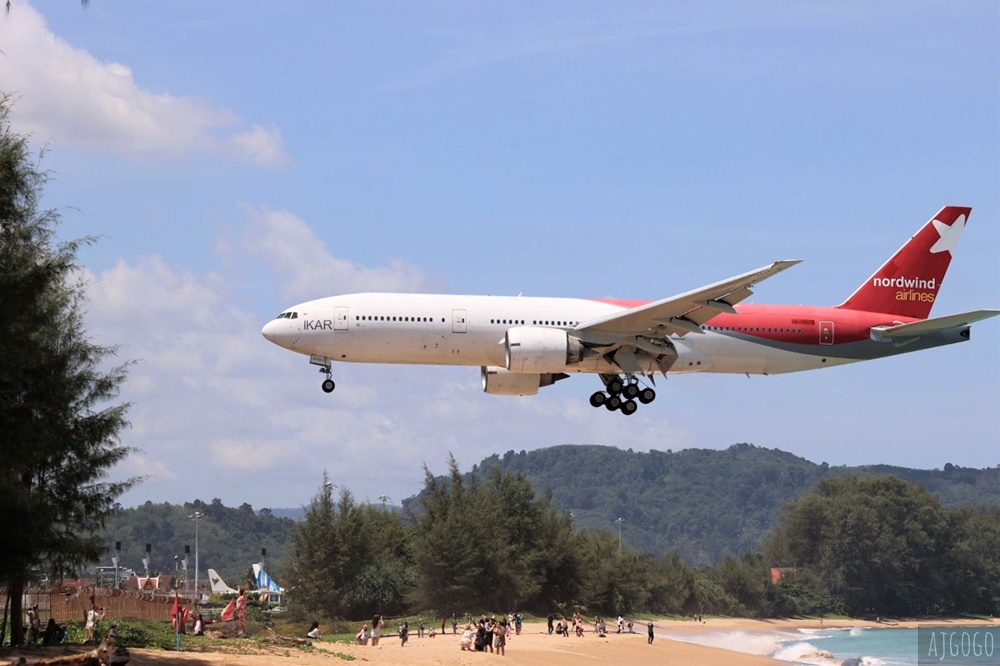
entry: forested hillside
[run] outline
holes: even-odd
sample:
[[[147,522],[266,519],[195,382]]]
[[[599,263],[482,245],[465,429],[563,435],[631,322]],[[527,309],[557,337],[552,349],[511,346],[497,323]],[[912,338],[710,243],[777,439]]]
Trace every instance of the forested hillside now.
[[[483,480],[493,467],[526,475],[540,494],[550,488],[555,507],[573,513],[573,527],[600,530],[617,535],[619,516],[623,542],[634,549],[659,555],[676,549],[686,561],[697,566],[719,562],[727,555],[759,550],[761,540],[778,521],[781,507],[815,489],[820,480],[849,474],[864,476],[891,474],[937,493],[945,506],[1000,506],[1000,468],[970,469],[946,465],[944,470],[917,470],[890,466],[834,467],[814,463],[787,452],[738,443],[723,451],[692,449],[676,452],[633,452],[605,446],[562,446],[486,458],[472,470]],[[182,504],[146,504],[117,512],[103,535],[109,551],[100,563],[109,564],[114,541],[122,541],[122,565],[140,570],[145,543],[152,543],[152,572],[173,573],[175,554],[183,558],[184,545],[190,545],[189,578],[194,576],[194,521],[187,517],[200,510],[204,515],[199,524],[200,579],[204,579],[208,566],[215,569],[234,587],[266,547],[269,572],[282,584],[291,527],[304,510],[253,508],[247,503],[233,509],[217,499],[207,503],[199,500]],[[412,497],[403,505],[416,506]]]
[[[638,452],[605,446],[565,445],[532,451],[491,456],[472,469],[481,477],[497,464],[501,470],[524,473],[541,493],[550,488],[556,505],[573,513],[574,526],[617,532],[616,519],[621,518],[622,541],[635,548],[658,555],[676,549],[689,564],[702,565],[720,561],[726,555],[758,550],[761,540],[778,520],[781,507],[815,488],[820,480],[849,474],[863,476],[892,474],[937,494],[945,506],[1000,506],[1000,466],[981,470],[946,465],[944,470],[917,470],[883,465],[862,467],[830,467],[825,463],[817,464],[787,452],[738,443],[722,451],[698,449]]]
[[[274,578],[283,584],[280,576],[283,559],[290,540],[289,533],[294,523],[293,519],[276,517],[269,509],[263,508],[256,512],[247,502],[237,508],[227,507],[217,498],[208,503],[198,500],[183,504],[156,503],[148,502],[133,509],[123,509],[114,515],[103,535],[109,552],[101,561],[101,565],[109,565],[115,542],[121,542],[122,552],[120,564],[143,574],[142,560],[147,542],[152,546],[150,570],[151,574],[173,574],[175,569],[175,554],[180,559],[184,557],[184,546],[189,545],[188,578],[194,580],[195,556],[195,522],[191,517],[198,511],[203,515],[198,521],[198,539],[199,581],[205,581],[208,567],[215,569],[230,586],[237,587],[254,562],[261,562],[261,548],[267,549],[267,568]]]

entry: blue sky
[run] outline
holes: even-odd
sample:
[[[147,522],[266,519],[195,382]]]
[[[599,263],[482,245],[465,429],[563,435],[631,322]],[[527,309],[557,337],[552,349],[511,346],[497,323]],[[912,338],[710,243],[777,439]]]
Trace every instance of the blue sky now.
[[[975,325],[971,343],[819,372],[771,377],[683,376],[658,381],[658,400],[629,418],[588,407],[597,378],[577,376],[528,398],[491,397],[480,391],[478,369],[337,365],[335,394],[322,394],[314,367],[260,337],[260,326],[290,304],[327,295],[371,290],[658,299],[785,258],[806,262],[758,287],[756,302],[837,305],[944,204],[973,206],[970,224],[939,296],[935,315],[1000,305],[1000,5],[994,2],[550,2],[546,3],[254,2],[35,2],[17,0],[0,25],[0,90],[15,93],[14,129],[31,135],[53,173],[45,204],[63,209],[62,237],[101,236],[79,254],[89,283],[91,332],[101,342],[119,344],[121,358],[137,360],[123,397],[134,404],[125,442],[140,449],[115,475],[150,475],[122,503],[220,498],[226,503],[276,507],[305,505],[320,486],[322,469],[364,501],[385,494],[397,501],[421,489],[423,463],[439,474],[452,452],[464,470],[491,453],[575,443],[646,449],[721,448],[744,441],[832,464],[883,463],[925,468],[1000,465],[1000,322]]]

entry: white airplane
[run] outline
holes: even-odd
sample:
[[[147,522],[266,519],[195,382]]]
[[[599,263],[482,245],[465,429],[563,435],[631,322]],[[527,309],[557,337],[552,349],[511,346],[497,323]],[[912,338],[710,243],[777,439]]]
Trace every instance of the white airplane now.
[[[531,395],[573,373],[598,373],[605,389],[591,394],[590,404],[629,415],[655,398],[654,375],[700,372],[752,374],[775,374],[816,369],[921,350],[968,340],[972,323],[1000,314],[1000,310],[981,310],[928,319],[971,208],[946,206],[843,303],[834,307],[742,304],[756,284],[800,262],[782,261],[706,286],[654,302],[555,298],[368,293],[333,296],[294,305],[264,326],[262,336],[279,346],[304,355],[326,376],[321,389],[333,392],[332,362],[343,362],[480,366],[483,391],[498,395]]]

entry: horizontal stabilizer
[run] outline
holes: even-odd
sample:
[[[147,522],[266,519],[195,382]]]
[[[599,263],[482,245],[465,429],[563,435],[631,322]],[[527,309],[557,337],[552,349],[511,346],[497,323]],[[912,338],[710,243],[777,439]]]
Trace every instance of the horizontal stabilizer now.
[[[986,309],[929,319],[921,321],[893,326],[879,326],[871,328],[871,337],[876,340],[883,340],[907,337],[912,337],[934,333],[972,324],[976,322],[1000,315],[1000,310]]]

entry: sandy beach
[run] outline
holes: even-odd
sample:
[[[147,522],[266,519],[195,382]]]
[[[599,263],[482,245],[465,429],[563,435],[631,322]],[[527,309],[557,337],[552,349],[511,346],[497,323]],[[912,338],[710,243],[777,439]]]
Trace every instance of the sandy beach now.
[[[881,623],[849,620],[756,620],[711,618],[702,623],[687,621],[656,621],[655,626],[656,637],[652,645],[647,644],[646,633],[624,634],[609,633],[604,639],[588,632],[584,637],[548,635],[544,622],[525,623],[521,635],[509,637],[505,656],[487,653],[464,652],[459,649],[458,637],[449,633],[432,638],[417,638],[414,633],[404,648],[393,634],[384,637],[380,647],[349,645],[319,641],[311,651],[278,647],[262,652],[238,653],[238,643],[234,641],[232,653],[181,653],[153,650],[132,650],[131,664],[139,666],[218,666],[222,665],[273,666],[327,666],[343,662],[342,654],[370,664],[388,664],[406,666],[442,665],[478,665],[499,660],[520,666],[623,665],[681,664],[689,666],[771,666],[790,663],[771,658],[664,638],[664,634],[680,637],[719,632],[739,632],[769,634],[780,631],[793,632],[800,629],[934,625],[977,625],[1000,626],[1000,622],[957,620],[953,621]],[[37,653],[27,658],[37,658]]]

